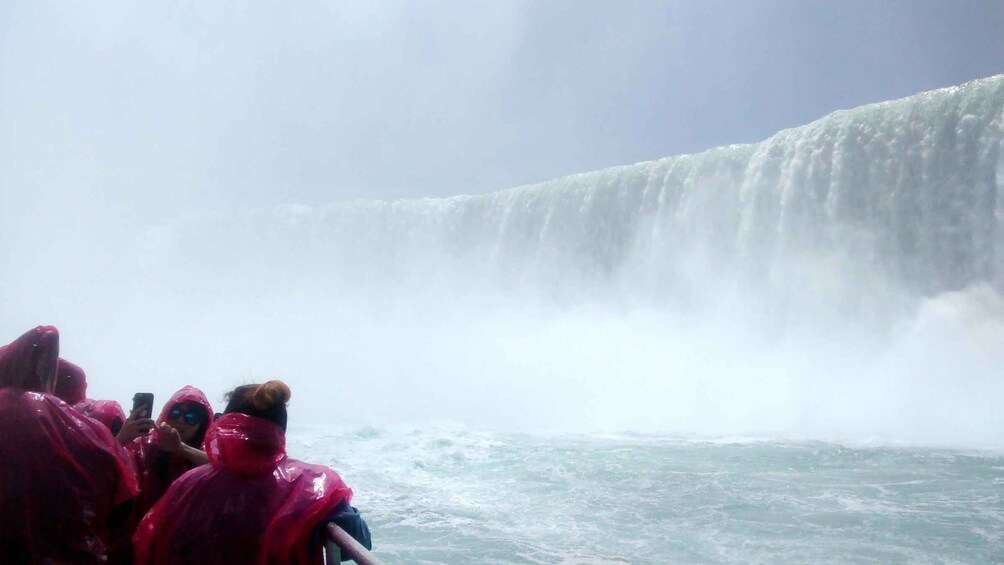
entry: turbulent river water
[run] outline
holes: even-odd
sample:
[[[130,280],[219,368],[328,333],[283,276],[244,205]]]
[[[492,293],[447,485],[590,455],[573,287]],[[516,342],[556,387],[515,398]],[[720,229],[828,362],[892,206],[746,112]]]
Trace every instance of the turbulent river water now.
[[[703,439],[622,434],[545,436],[482,432],[443,424],[415,427],[375,428],[299,428],[289,433],[289,452],[335,467],[355,491],[355,502],[372,526],[376,554],[388,563],[692,564],[717,563],[914,563],[998,563],[1004,561],[1004,452],[854,445],[814,441],[784,441],[749,438]]]

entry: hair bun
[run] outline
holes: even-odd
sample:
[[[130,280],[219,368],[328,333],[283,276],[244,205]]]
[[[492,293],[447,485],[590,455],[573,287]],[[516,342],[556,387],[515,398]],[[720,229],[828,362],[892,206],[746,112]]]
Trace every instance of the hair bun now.
[[[258,386],[254,392],[251,400],[252,404],[256,409],[264,411],[277,404],[281,405],[285,405],[291,397],[291,392],[289,387],[283,381],[277,380],[272,380]]]

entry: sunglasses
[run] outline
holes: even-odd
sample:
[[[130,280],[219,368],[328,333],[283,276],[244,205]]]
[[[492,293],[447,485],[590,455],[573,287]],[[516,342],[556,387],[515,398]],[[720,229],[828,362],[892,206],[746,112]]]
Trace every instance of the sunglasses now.
[[[168,415],[168,420],[175,421],[182,419],[187,425],[196,425],[202,422],[203,415],[200,411],[194,410],[183,411],[181,407],[176,406],[171,408]]]

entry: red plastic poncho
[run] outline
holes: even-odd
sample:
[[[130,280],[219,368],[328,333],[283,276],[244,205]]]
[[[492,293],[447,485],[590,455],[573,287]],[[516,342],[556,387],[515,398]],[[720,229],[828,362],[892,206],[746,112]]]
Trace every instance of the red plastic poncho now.
[[[126,420],[126,416],[121,406],[117,401],[109,400],[102,400],[86,399],[72,406],[78,411],[85,415],[98,421],[110,429],[114,435]]]
[[[9,387],[52,394],[55,378],[55,373],[58,360],[59,331],[53,326],[38,326],[20,336],[8,345],[0,347],[0,389]]]
[[[121,449],[108,430],[95,421],[80,414],[51,394],[58,353],[58,330],[39,326],[0,350],[0,508],[0,563],[50,562],[55,563],[90,563],[102,561],[109,536],[108,521],[112,509],[135,496],[137,492],[134,475],[124,465]]]
[[[152,431],[149,436],[136,439],[126,447],[133,456],[137,471],[141,491],[133,514],[134,524],[138,524],[147,511],[157,502],[175,480],[194,467],[184,457],[178,454],[167,453],[160,450],[156,431]],[[206,430],[212,425],[214,413],[208,399],[202,391],[195,387],[187,385],[173,395],[164,406],[156,422],[161,425],[167,422],[170,409],[177,404],[187,402],[202,405],[206,412],[206,420],[201,429]]]
[[[86,391],[87,385],[85,373],[80,367],[60,357],[57,363],[57,376],[54,388],[53,394],[67,403],[73,405],[86,400]]]
[[[288,458],[285,453],[285,435],[282,428],[267,420],[233,412],[224,416],[209,430],[205,444],[211,463],[190,472],[179,479],[145,518],[133,538],[138,564],[242,563],[267,564],[302,564],[323,562],[319,547],[310,547],[312,532],[342,500],[351,501],[352,492],[332,469]]]
[[[86,398],[87,382],[85,373],[82,368],[60,357],[57,364],[57,375],[53,394],[76,409],[80,413],[97,420],[111,430],[114,436],[125,421],[126,417],[122,408],[118,402],[110,400],[96,400]]]

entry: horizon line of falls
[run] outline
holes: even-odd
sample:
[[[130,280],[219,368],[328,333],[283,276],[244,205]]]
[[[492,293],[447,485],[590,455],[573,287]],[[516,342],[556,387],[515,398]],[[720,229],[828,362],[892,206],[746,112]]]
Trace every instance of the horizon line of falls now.
[[[252,366],[320,385],[345,378],[356,412],[378,422],[410,417],[529,429],[620,430],[707,434],[762,434],[890,441],[1000,445],[1004,421],[994,408],[1004,397],[1004,128],[1004,75],[889,102],[843,111],[761,141],[588,173],[484,195],[390,202],[357,201],[316,208],[297,206],[192,218],[152,230],[143,246],[142,283],[185,296],[185,304],[171,308],[181,324],[193,313],[210,328],[223,323],[232,339],[222,338]]]

